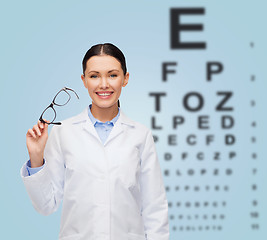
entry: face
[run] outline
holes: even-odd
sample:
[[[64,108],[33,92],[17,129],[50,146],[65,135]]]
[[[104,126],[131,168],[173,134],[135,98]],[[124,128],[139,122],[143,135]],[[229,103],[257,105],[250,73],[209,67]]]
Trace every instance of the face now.
[[[120,96],[122,87],[126,86],[128,82],[129,76],[128,72],[124,75],[120,62],[115,58],[111,56],[105,55],[99,56],[93,56],[87,61],[86,68],[84,75],[81,75],[85,88],[87,88],[89,94],[92,100],[92,104],[94,104],[96,108],[108,108],[117,106],[117,102]]]

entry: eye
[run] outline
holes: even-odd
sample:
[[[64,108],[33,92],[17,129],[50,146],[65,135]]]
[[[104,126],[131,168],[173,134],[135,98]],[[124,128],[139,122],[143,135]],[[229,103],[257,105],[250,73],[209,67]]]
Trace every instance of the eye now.
[[[90,78],[96,78],[98,76],[96,75],[91,75]]]
[[[118,76],[115,74],[109,75],[113,78]]]

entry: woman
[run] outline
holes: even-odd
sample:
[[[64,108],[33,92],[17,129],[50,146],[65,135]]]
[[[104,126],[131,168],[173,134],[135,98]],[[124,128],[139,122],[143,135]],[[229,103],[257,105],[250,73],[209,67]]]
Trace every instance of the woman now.
[[[81,78],[93,102],[82,113],[62,121],[62,125],[53,125],[48,138],[48,125],[39,121],[26,133],[26,139],[30,160],[25,163],[21,169],[21,176],[34,207],[41,214],[48,215],[56,211],[63,200],[59,240],[124,240],[128,239],[133,240],[169,240],[168,207],[163,180],[151,130],[144,125],[128,118],[120,108],[119,99],[122,87],[126,86],[129,78],[123,53],[114,44],[106,43],[96,45],[90,48],[85,55],[83,61],[83,72]]]

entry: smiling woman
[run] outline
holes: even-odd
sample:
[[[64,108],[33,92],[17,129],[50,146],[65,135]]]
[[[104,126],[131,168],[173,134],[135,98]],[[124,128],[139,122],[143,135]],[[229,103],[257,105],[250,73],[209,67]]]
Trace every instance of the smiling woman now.
[[[86,54],[84,58],[83,65],[83,73],[81,76],[84,85],[87,89],[90,96],[92,100],[92,106],[91,110],[93,115],[100,120],[104,122],[110,120],[107,116],[111,116],[111,119],[118,114],[118,109],[116,105],[117,102],[121,93],[121,89],[127,85],[129,78],[129,74],[130,73],[126,72],[125,59],[120,51],[115,50],[116,54],[109,55],[105,54],[107,53],[111,54],[112,50],[112,46],[108,45],[99,49],[97,45],[98,50],[90,49]]]
[[[120,96],[122,88],[127,85],[129,78],[123,53],[114,44],[106,43],[93,46],[87,52],[83,60],[83,72],[81,79],[92,100],[92,104],[86,107],[82,113],[62,121],[60,125],[54,125],[48,138],[48,124],[39,121],[26,135],[26,142],[30,158],[22,167],[20,173],[33,205],[38,212],[44,215],[48,215],[56,211],[63,200],[59,240],[89,240],[102,239],[119,240],[123,239],[134,240],[156,239],[169,240],[168,207],[163,179],[152,133],[146,126],[127,117],[120,107],[118,100]]]

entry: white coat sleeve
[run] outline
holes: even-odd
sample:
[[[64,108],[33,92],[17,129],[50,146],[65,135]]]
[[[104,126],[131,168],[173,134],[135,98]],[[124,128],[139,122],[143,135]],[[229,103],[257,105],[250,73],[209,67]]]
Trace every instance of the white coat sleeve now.
[[[141,176],[140,176],[142,203],[142,216],[144,223],[145,232],[147,240],[169,240],[169,234],[168,211],[168,204],[166,196],[165,188],[161,171],[159,161],[157,156],[156,149],[153,137],[151,130],[149,130],[147,135],[145,144],[143,150],[141,154]]]
[[[65,165],[63,160],[59,141],[57,131],[59,126],[53,126],[49,135],[45,148],[44,153],[44,157],[45,161],[44,166],[41,170],[34,174],[29,177],[26,167],[27,162],[23,165],[20,171],[21,176],[26,189],[29,196],[36,211],[43,215],[49,215],[57,210],[63,198],[64,180]]]

